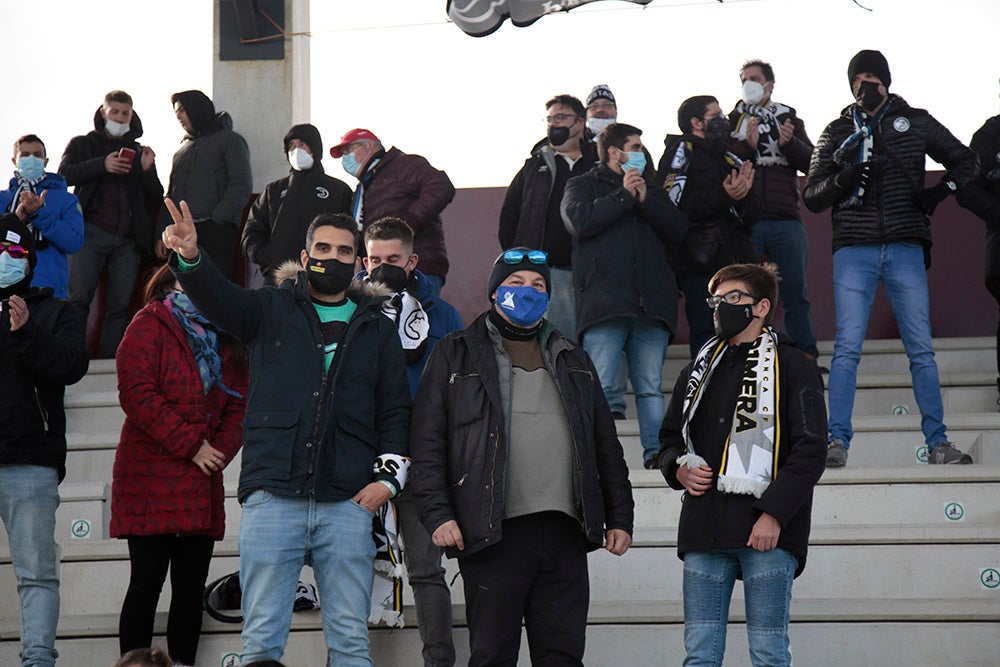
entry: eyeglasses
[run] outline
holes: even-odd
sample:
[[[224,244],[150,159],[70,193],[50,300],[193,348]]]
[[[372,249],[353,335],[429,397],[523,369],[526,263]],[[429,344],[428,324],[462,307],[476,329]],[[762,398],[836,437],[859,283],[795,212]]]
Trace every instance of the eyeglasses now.
[[[545,122],[549,124],[558,123],[563,123],[569,121],[575,121],[579,119],[579,116],[572,114],[556,114],[545,117]]]
[[[755,304],[763,298],[737,289],[729,292],[723,295],[717,296],[714,295],[706,298],[706,302],[710,308],[714,309],[723,301],[731,305],[738,305],[741,300],[745,297],[751,298]]]
[[[530,250],[526,251],[513,249],[504,252],[501,257],[504,263],[510,265],[516,265],[522,263],[526,257],[529,263],[537,265],[543,265],[547,264],[547,253],[539,250]]]
[[[29,256],[30,252],[29,250],[19,245],[13,245],[9,246],[0,246],[0,254],[6,252],[14,259],[23,259]]]
[[[606,101],[602,102],[594,102],[587,106],[587,109],[599,110],[608,109],[612,109],[616,108],[616,104],[609,102]]]

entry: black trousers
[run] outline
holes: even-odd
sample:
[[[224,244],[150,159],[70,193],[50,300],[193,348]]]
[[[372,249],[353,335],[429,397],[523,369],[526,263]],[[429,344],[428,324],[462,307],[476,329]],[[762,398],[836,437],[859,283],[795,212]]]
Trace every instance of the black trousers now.
[[[156,608],[169,565],[172,593],[168,617],[167,640],[169,654],[176,662],[186,665],[194,665],[202,626],[202,600],[215,540],[207,536],[158,535],[129,537],[128,541],[131,570],[130,582],[122,607],[119,625],[119,641],[122,654],[136,648],[151,647]]]
[[[209,256],[220,272],[232,281],[240,285],[244,283],[239,271],[240,236],[239,231],[235,226],[228,223],[222,223],[211,220],[196,223],[196,229],[198,236],[198,244]]]
[[[501,542],[471,556],[458,559],[464,585],[471,654],[469,667],[494,666],[516,666],[520,644],[522,618],[526,629],[532,665],[538,666],[581,666],[584,653],[589,594],[589,584],[586,541],[578,520],[560,512],[542,512],[503,521]]]

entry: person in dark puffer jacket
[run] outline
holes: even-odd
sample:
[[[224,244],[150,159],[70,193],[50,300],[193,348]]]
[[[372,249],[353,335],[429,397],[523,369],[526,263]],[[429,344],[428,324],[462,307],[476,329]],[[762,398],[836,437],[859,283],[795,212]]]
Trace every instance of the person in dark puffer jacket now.
[[[932,239],[928,217],[946,196],[968,185],[978,173],[980,159],[925,110],[912,108],[900,96],[888,93],[891,77],[886,59],[879,51],[864,50],[855,55],[848,66],[848,81],[856,101],[824,130],[813,153],[804,194],[805,205],[816,214],[832,206],[833,238],[833,275],[837,328],[829,381],[829,432],[828,467],[844,467],[853,432],[851,422],[856,384],[856,372],[877,283],[884,283],[909,360],[915,396],[922,418],[921,423],[930,463],[972,463],[972,458],[956,449],[947,438],[937,366],[931,344],[927,277]],[[925,155],[944,165],[948,171],[938,184],[924,189]]]
[[[126,416],[116,454],[112,490],[111,537],[128,539],[131,577],[120,615],[119,640],[121,653],[150,646],[157,603],[169,566],[172,588],[167,635],[168,652],[181,665],[194,665],[201,631],[202,598],[215,541],[223,539],[225,527],[223,471],[242,446],[247,382],[246,353],[238,342],[217,330],[198,315],[176,283],[168,266],[164,265],[152,276],[145,289],[145,307],[137,313],[127,329],[117,353],[120,400]]]

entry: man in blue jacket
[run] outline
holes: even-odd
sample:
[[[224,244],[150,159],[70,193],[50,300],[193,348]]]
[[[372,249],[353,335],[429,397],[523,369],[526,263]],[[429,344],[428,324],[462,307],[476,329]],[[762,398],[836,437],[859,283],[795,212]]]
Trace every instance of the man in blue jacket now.
[[[415,396],[420,377],[433,347],[445,335],[464,328],[459,314],[448,302],[434,296],[434,285],[416,268],[419,258],[413,251],[413,232],[402,219],[386,216],[367,227],[364,233],[367,256],[363,260],[368,280],[386,285],[395,295],[385,311],[395,320],[404,352],[411,395]],[[409,582],[414,594],[418,626],[423,646],[423,658],[426,667],[447,667],[455,664],[455,654],[452,636],[452,612],[450,592],[444,577],[445,571],[441,565],[442,549],[435,545],[423,524],[408,492],[404,492],[396,502],[398,524],[405,543],[403,554]]]
[[[37,253],[37,264],[33,273],[32,287],[52,287],[55,297],[68,298],[68,255],[75,253],[83,244],[83,212],[76,196],[68,192],[65,179],[57,174],[44,171],[48,163],[45,145],[37,135],[27,134],[15,140],[12,162],[17,168],[7,190],[0,191],[0,212],[14,213],[25,223],[33,234]]]
[[[276,272],[277,285],[246,291],[225,278],[198,245],[198,231],[186,202],[179,211],[168,198],[165,205],[174,222],[161,235],[165,247],[173,251],[168,262],[199,313],[246,344],[250,361],[250,382],[238,498],[242,506],[239,549],[243,617],[243,665],[257,660],[281,658],[289,634],[296,584],[304,562],[313,565],[322,603],[323,628],[330,665],[370,665],[367,625],[371,605],[372,567],[375,554],[372,525],[376,511],[403,488],[409,464],[408,437],[411,398],[403,369],[405,361],[394,325],[381,311],[388,295],[381,285],[353,282],[358,235],[355,219],[343,214],[321,214],[310,224],[299,262],[287,262]]]

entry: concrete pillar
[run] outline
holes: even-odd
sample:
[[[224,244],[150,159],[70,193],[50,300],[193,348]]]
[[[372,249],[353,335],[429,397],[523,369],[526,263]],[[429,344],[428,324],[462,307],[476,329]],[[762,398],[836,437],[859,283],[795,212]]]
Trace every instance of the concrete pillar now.
[[[255,192],[261,192],[266,184],[287,174],[289,165],[282,151],[281,139],[292,124],[309,122],[310,96],[310,45],[308,36],[294,36],[285,40],[285,56],[283,60],[219,61],[219,24],[220,2],[214,3],[213,83],[212,98],[218,111],[227,110],[233,118],[235,130],[241,134],[249,144]],[[310,0],[285,0],[285,33],[309,31]],[[232,10],[227,3],[225,10]]]

